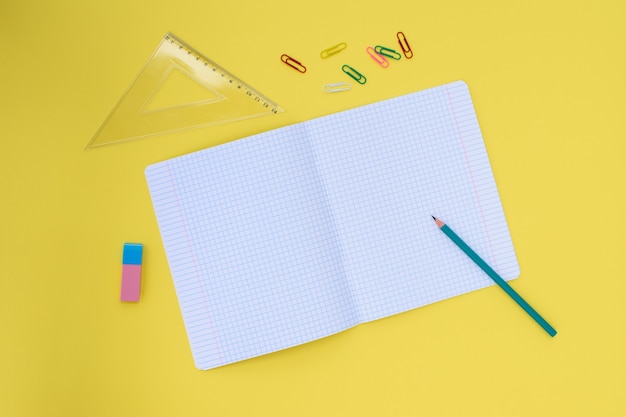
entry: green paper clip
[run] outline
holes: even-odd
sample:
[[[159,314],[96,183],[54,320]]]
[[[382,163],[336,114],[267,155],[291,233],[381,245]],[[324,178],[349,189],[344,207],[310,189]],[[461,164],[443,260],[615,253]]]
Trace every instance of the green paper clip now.
[[[400,60],[402,55],[398,52],[389,48],[388,48],[381,46],[376,46],[374,49],[376,53],[377,53],[383,56],[396,60]]]
[[[365,84],[366,82],[366,77],[360,73],[355,69],[345,64],[342,67],[342,71],[352,78],[357,82],[360,84]]]

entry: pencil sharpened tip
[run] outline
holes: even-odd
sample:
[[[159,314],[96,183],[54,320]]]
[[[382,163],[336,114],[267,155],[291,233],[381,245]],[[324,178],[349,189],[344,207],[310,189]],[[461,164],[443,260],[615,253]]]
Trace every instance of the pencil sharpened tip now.
[[[436,217],[432,215],[431,216],[433,219],[434,220],[436,221]]]

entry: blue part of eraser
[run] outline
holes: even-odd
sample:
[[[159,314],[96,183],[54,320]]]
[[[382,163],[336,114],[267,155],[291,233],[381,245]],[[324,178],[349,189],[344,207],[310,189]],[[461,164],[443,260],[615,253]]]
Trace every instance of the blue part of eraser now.
[[[131,243],[124,243],[123,256],[123,264],[130,265],[142,265],[142,260],[143,244]]]

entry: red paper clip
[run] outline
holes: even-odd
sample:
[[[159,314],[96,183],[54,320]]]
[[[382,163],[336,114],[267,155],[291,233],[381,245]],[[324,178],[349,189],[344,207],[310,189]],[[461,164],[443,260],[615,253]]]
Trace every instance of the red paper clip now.
[[[306,72],[306,68],[303,64],[291,57],[285,54],[281,55],[281,61],[301,73],[305,73]]]
[[[402,32],[398,32],[397,35],[398,41],[404,55],[407,59],[409,59],[413,57],[413,53],[405,36]]]

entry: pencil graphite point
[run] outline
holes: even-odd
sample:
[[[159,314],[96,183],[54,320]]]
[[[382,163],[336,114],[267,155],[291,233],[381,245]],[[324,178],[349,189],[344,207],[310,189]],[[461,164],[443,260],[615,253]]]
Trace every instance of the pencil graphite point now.
[[[444,223],[440,220],[434,216],[432,214],[431,216],[436,223],[439,228],[442,228],[444,225]]]

